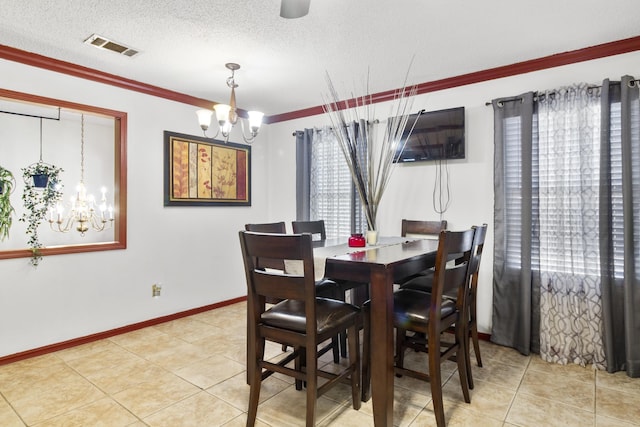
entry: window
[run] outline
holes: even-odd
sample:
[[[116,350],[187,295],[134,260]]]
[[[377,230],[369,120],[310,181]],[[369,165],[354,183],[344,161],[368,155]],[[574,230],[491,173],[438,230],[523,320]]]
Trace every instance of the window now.
[[[355,190],[348,167],[340,147],[332,131],[328,127],[318,130],[314,130],[311,142],[311,160],[308,172],[310,185],[309,194],[309,220],[324,220],[328,239],[348,236],[354,232],[362,232],[367,228],[360,202]],[[301,203],[300,197],[304,197],[299,194],[297,203]]]

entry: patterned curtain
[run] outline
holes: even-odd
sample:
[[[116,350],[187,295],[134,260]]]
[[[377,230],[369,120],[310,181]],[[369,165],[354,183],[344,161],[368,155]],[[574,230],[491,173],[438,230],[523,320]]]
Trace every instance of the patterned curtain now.
[[[540,270],[540,355],[544,360],[563,364],[574,363],[584,366],[592,364],[601,369],[605,367],[602,337],[602,311],[600,287],[599,218],[600,114],[600,88],[591,88],[586,85],[578,85],[538,94],[538,136],[537,177],[534,164],[534,181],[537,180],[538,192],[534,194],[533,222],[538,224],[538,248],[534,247],[532,257]]]
[[[600,88],[577,85],[534,95],[530,92],[517,97],[494,100],[494,181],[495,207],[493,320],[491,341],[513,347],[525,354],[538,351],[544,360],[562,363],[590,364],[610,372],[625,370],[630,377],[640,377],[640,212],[640,81],[625,75],[619,82],[605,80]]]

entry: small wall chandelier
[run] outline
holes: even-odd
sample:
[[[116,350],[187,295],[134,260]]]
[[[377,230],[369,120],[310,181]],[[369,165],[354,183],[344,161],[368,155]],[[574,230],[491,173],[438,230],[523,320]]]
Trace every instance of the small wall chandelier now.
[[[101,192],[102,193],[100,202],[98,205],[94,196],[87,193],[84,183],[84,115],[81,115],[81,170],[80,181],[76,188],[76,194],[71,197],[71,208],[68,216],[64,217],[64,207],[59,201],[55,207],[50,208],[48,221],[52,229],[59,232],[68,232],[75,224],[75,228],[83,237],[90,228],[99,232],[111,227],[114,220],[114,210],[112,205],[107,205],[106,196],[106,187],[102,187]]]
[[[227,86],[231,88],[231,93],[229,105],[217,103],[213,106],[219,126],[218,132],[211,138],[215,138],[220,132],[227,142],[232,128],[237,123],[238,119],[236,104],[235,89],[239,85],[235,82],[234,75],[235,71],[240,69],[240,65],[235,63],[228,63],[224,65],[233,74],[226,80]],[[256,111],[248,111],[249,127],[250,135],[246,137],[245,132],[244,124],[241,120],[242,132],[242,137],[246,143],[252,143],[257,135],[260,127],[262,123],[263,113]],[[201,109],[196,112],[200,126],[205,136],[208,137],[206,133],[210,125],[213,111],[206,109]]]

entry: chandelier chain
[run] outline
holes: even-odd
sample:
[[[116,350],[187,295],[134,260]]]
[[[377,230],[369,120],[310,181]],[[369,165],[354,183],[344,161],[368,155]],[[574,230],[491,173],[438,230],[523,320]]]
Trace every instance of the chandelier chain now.
[[[80,182],[84,184],[84,115],[81,115],[81,172],[80,170],[81,174]]]

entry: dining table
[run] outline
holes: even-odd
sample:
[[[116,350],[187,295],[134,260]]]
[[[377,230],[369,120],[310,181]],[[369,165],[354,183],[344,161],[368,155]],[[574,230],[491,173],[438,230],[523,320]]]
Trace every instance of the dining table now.
[[[355,282],[369,285],[371,341],[371,347],[377,350],[371,354],[371,394],[374,416],[374,426],[393,427],[394,375],[394,347],[393,300],[394,284],[434,266],[439,240],[431,238],[384,236],[378,238],[377,244],[360,247],[349,247],[346,239],[330,239],[313,241],[314,263],[314,271],[316,279],[325,277],[329,279]],[[302,265],[300,261],[285,261],[285,272],[302,275]],[[249,362],[247,367],[248,381],[250,366]]]
[[[420,239],[400,237],[380,237],[377,245],[370,245],[360,248],[349,248],[344,252],[345,244],[331,239],[314,243],[315,270],[324,267],[321,272],[316,273],[328,278],[369,284],[372,348],[377,348],[371,355],[371,394],[375,426],[393,426],[394,376],[394,346],[393,301],[394,283],[434,266],[438,243],[438,239]]]

